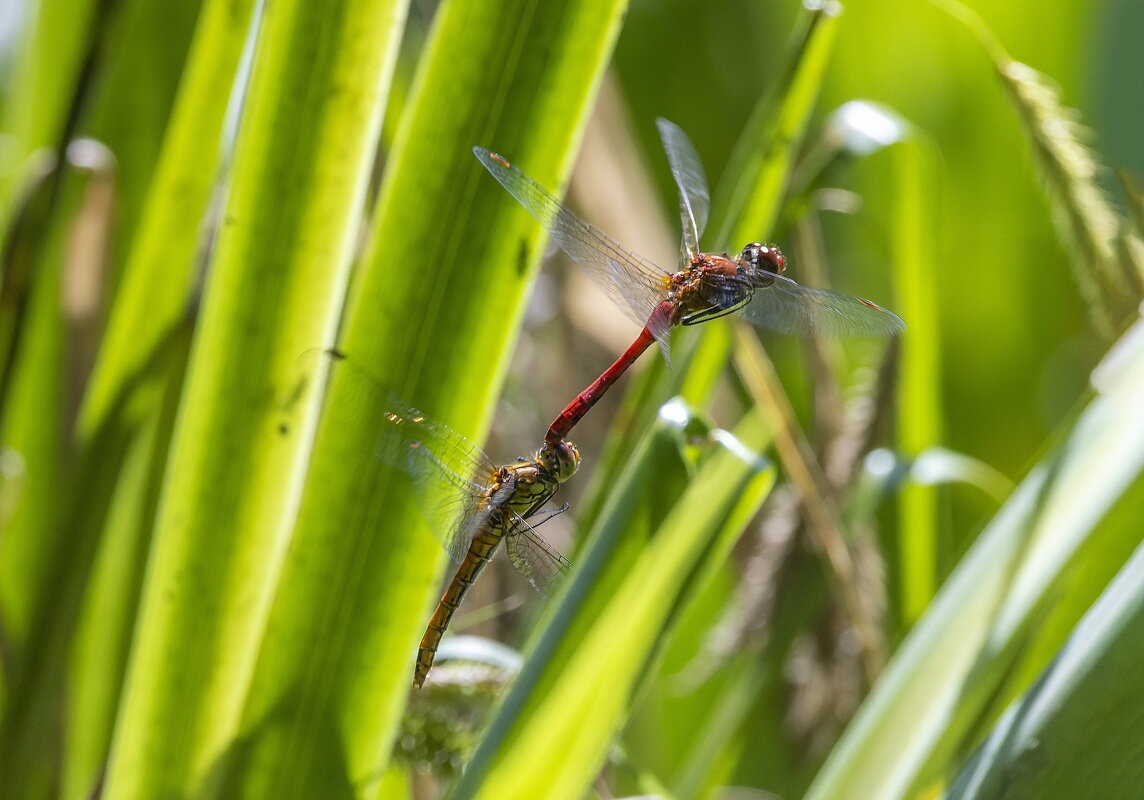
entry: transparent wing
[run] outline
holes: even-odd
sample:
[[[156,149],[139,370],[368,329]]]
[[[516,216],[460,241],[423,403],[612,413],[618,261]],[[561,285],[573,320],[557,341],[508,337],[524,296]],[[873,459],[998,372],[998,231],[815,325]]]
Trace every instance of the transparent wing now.
[[[769,274],[766,279],[771,284],[755,288],[751,299],[738,313],[753,324],[784,334],[870,337],[896,335],[906,327],[904,321],[895,314],[867,300],[829,290],[804,287],[782,276]]]
[[[376,450],[377,457],[388,465],[401,470],[410,478],[418,505],[430,528],[447,550],[453,563],[461,564],[476,533],[486,524],[490,512],[488,491],[497,471],[479,448],[441,424],[431,422],[414,410],[402,414],[388,411],[383,418],[390,427],[383,427]]]
[[[706,178],[698,156],[691,142],[683,130],[665,118],[657,118],[657,125],[680,197],[680,212],[682,228],[682,250],[688,261],[700,252],[699,242],[707,223],[710,201]]]
[[[514,526],[505,536],[506,552],[511,562],[518,572],[525,576],[536,589],[546,596],[550,594],[561,578],[571,570],[572,566],[559,552],[540,536],[536,529],[524,519],[517,516]]]
[[[554,242],[574,261],[584,267],[594,280],[631,319],[642,326],[665,294],[669,273],[635,253],[570,212],[561,202],[501,156],[481,147],[473,147],[474,155],[507,191],[539,222],[549,231]]]
[[[455,563],[460,563],[467,552],[473,536],[485,523],[489,513],[488,494],[497,472],[496,467],[479,447],[446,426],[413,409],[374,378],[355,365],[339,359],[336,366],[344,408],[354,409],[356,413],[374,413],[375,408],[385,409],[378,417],[372,444],[374,455],[383,463],[408,477],[417,503],[431,530],[443,544]]]

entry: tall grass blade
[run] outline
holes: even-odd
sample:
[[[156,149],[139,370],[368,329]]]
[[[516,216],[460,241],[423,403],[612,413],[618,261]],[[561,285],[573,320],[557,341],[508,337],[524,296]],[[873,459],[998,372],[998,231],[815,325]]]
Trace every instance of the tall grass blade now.
[[[1058,655],[1027,693],[1007,710],[987,740],[961,772],[946,796],[947,800],[982,800],[1020,796],[1044,798],[1103,797],[1131,797],[1144,783],[1144,746],[1137,735],[1144,710],[1144,704],[1133,682],[1125,679],[1144,658],[1144,638],[1138,634],[1144,625],[1144,545],[1139,548],[1078,625]]]
[[[191,796],[207,791],[234,741],[297,503],[297,487],[314,418],[313,402],[287,402],[297,379],[298,355],[317,342],[330,341],[343,300],[404,8],[388,0],[347,0],[318,6],[301,2],[272,3],[265,8],[251,72],[251,83],[235,145],[235,167],[181,401],[137,629],[104,791],[115,797]]]
[[[541,229],[490,178],[471,153],[476,143],[498,149],[548,186],[560,186],[571,161],[619,27],[623,4],[612,0],[568,0],[556,3],[485,1],[445,4],[437,17],[389,157],[364,260],[352,286],[338,344],[351,360],[391,391],[479,442],[505,370],[523,311],[523,299],[541,255]],[[236,742],[219,791],[227,797],[313,797],[341,791],[369,797],[377,793],[411,684],[417,642],[428,618],[445,552],[425,531],[406,484],[375,456],[382,393],[358,393],[335,365],[289,549],[269,611],[268,636],[261,649]],[[507,462],[521,453],[495,455]]]
[[[888,798],[907,797],[937,779],[948,758],[978,734],[975,726],[988,717],[1021,649],[1033,647],[1037,635],[1036,624],[1053,598],[1063,575],[1085,559],[1100,559],[1101,537],[1137,536],[1139,532],[1118,528],[1103,534],[1099,523],[1144,468],[1144,418],[1135,411],[1144,400],[1144,323],[1138,322],[1120,341],[1093,376],[1098,393],[1075,422],[1064,429],[1057,445],[1027,476],[950,577],[923,618],[910,633],[819,774],[807,796],[812,800],[861,796]]]

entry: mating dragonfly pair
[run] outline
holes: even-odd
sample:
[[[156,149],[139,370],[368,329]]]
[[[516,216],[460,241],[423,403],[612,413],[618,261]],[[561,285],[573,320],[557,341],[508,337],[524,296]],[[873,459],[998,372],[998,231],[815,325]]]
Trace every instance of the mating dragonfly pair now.
[[[500,467],[468,440],[416,412],[389,411],[379,453],[384,461],[410,475],[423,508],[450,509],[451,519],[429,519],[458,568],[431,619],[419,648],[414,683],[419,688],[430,672],[439,642],[465,593],[503,540],[510,562],[540,590],[545,592],[571,564],[537,533],[534,522],[559,511],[544,508],[560,486],[576,472],[580,458],[577,448],[565,438],[587,411],[653,341],[658,341],[666,358],[670,329],[734,313],[763,328],[802,335],[879,336],[898,334],[905,326],[898,316],[867,300],[827,290],[803,287],[783,275],[785,260],[777,246],[748,243],[737,257],[702,252],[698,246],[710,210],[707,183],[695,149],[680,127],[662,118],[657,124],[680,196],[682,243],[680,270],[672,272],[655,265],[582,220],[502,156],[476,146],[473,154],[513,197],[544,226],[566,255],[584,267],[595,281],[642,329],[634,343],[595,381],[575,398],[553,421],[537,454]]]

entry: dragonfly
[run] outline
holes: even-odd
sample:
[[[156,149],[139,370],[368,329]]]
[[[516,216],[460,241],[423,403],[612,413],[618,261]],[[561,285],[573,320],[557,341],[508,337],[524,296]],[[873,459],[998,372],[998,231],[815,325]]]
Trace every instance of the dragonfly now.
[[[538,525],[568,507],[544,509],[559,487],[576,473],[581,460],[577,447],[569,441],[545,442],[534,455],[498,466],[481,448],[447,426],[424,415],[386,392],[388,409],[383,413],[376,455],[384,463],[409,477],[423,514],[458,567],[436,606],[419,646],[413,683],[421,689],[433,664],[440,641],[466,593],[503,542],[511,564],[541,592],[547,594],[572,565],[535,530]]]
[[[656,122],[678,191],[682,232],[680,268],[671,272],[641,256],[572,213],[561,202],[504,157],[480,146],[472,150],[484,167],[549,232],[552,239],[569,258],[584,267],[594,281],[642,330],[627,350],[557,416],[546,434],[545,441],[559,442],[654,340],[669,361],[669,333],[675,325],[692,325],[733,313],[758,326],[781,333],[808,336],[886,336],[899,334],[906,325],[896,314],[866,299],[824,289],[802,286],[783,274],[787,261],[777,245],[749,242],[737,256],[703,252],[698,244],[707,224],[710,201],[705,174],[691,141],[680,127],[662,117]]]

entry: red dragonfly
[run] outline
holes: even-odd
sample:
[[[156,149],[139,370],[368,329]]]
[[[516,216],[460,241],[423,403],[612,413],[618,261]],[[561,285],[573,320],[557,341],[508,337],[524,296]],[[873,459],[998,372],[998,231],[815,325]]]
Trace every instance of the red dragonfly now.
[[[386,409],[382,416],[375,454],[382,462],[404,473],[411,479],[414,495],[428,523],[458,567],[440,599],[420,643],[413,682],[420,689],[432,667],[439,642],[466,592],[503,542],[511,564],[540,591],[546,594],[571,567],[567,560],[535,530],[537,525],[568,507],[543,508],[560,486],[576,472],[581,458],[575,445],[568,441],[545,442],[533,457],[498,466],[475,444],[449,428],[408,407],[373,378],[338,354],[331,355],[347,369],[347,377],[357,391],[383,398]]]
[[[897,315],[865,299],[823,289],[804,287],[784,275],[785,259],[779,247],[755,242],[746,245],[737,257],[700,251],[699,244],[709,213],[709,195],[705,175],[692,143],[677,125],[661,117],[657,125],[679,193],[682,227],[681,270],[672,272],[658,266],[577,217],[557,199],[502,156],[477,146],[473,153],[505,189],[550,232],[553,240],[572,260],[582,265],[597,283],[642,329],[640,335],[609,368],[562,411],[551,425],[544,441],[559,442],[594,404],[653,341],[658,341],[666,359],[670,329],[676,325],[691,325],[734,312],[757,326],[783,333],[810,336],[886,336],[900,333],[906,325]]]

